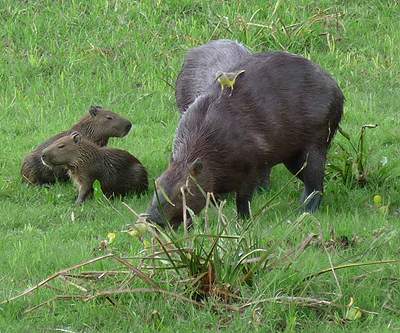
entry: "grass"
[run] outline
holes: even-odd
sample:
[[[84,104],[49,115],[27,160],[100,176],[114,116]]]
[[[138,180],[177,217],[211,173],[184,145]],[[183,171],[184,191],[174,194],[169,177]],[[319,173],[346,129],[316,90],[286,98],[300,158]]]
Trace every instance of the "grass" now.
[[[342,126],[356,148],[363,125],[380,124],[365,131],[362,158],[367,181],[364,187],[343,178],[336,168],[327,168],[324,201],[313,217],[305,217],[281,242],[277,242],[298,216],[289,214],[297,208],[302,186],[301,182],[292,182],[272,203],[271,207],[249,224],[236,225],[233,197],[229,196],[220,213],[210,209],[210,234],[217,235],[221,230],[220,214],[225,214],[231,236],[243,236],[246,242],[219,240],[222,252],[215,252],[207,242],[197,244],[201,263],[205,253],[211,253],[219,278],[214,285],[223,289],[230,280],[242,299],[230,303],[233,307],[254,302],[239,312],[226,309],[217,298],[206,297],[203,307],[158,293],[129,293],[110,296],[114,305],[102,296],[85,303],[73,299],[59,300],[24,315],[25,310],[62,295],[78,293],[77,289],[56,279],[51,286],[60,290],[42,288],[12,302],[0,305],[0,332],[50,331],[85,332],[178,331],[277,331],[288,332],[395,331],[400,329],[399,263],[386,261],[399,259],[399,153],[400,149],[399,86],[399,21],[400,6],[394,1],[304,1],[262,3],[258,1],[89,1],[9,1],[0,3],[1,40],[0,67],[0,228],[0,301],[13,297],[60,271],[110,252],[123,258],[137,258],[144,245],[122,230],[137,219],[123,203],[141,214],[152,198],[151,190],[140,198],[128,197],[111,201],[95,199],[79,207],[74,204],[77,193],[71,184],[57,184],[49,188],[34,188],[21,183],[19,168],[25,155],[47,138],[69,127],[93,105],[102,105],[130,119],[133,124],[132,132],[124,139],[111,139],[109,145],[131,151],[148,169],[150,179],[158,177],[166,168],[179,118],[173,87],[187,50],[214,39],[225,38],[241,41],[252,53],[284,50],[305,56],[320,65],[336,79],[346,96],[345,111]],[[255,271],[251,286],[228,279],[231,257],[222,255],[223,249],[229,249],[234,253],[248,253],[253,249],[271,249],[281,260],[276,268],[266,269],[267,261]],[[328,162],[341,168],[346,161],[355,162],[358,156],[347,138],[338,133],[330,150]],[[189,278],[188,269],[177,272],[163,271],[150,277],[167,291],[188,297],[191,293],[178,282]],[[256,195],[252,203],[254,213],[289,181],[291,176],[281,165],[273,169],[270,192]],[[105,271],[124,266],[108,258],[75,271]],[[282,255],[299,244],[311,233],[318,235],[298,257],[290,256],[290,264]],[[309,297],[333,302],[345,307],[302,304],[277,297]],[[358,319],[346,320],[350,298],[355,300],[355,306],[367,311]],[[198,219],[189,239],[207,233],[204,212]],[[120,278],[108,277],[96,289],[116,290]],[[150,288],[143,280],[136,278],[128,288]],[[116,242],[106,245],[108,232],[116,232]],[[317,275],[322,270],[341,265],[345,268]],[[370,266],[349,267],[349,264],[379,262]],[[179,229],[176,239],[184,239],[184,231]],[[377,194],[382,198],[381,204],[373,204]],[[347,172],[356,175],[354,164]],[[128,259],[136,265],[139,259]]]

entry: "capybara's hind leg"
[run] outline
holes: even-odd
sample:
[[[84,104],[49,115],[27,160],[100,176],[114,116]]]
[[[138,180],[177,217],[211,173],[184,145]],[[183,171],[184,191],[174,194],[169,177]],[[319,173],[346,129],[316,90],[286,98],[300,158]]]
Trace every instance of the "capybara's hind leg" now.
[[[324,176],[325,163],[326,159],[326,150],[319,150],[315,149],[302,154],[295,160],[285,162],[285,166],[294,174],[297,174],[304,166],[304,169],[298,174],[298,178],[304,182],[304,187],[301,199],[301,203],[307,202],[303,208],[302,211],[312,212],[316,211],[322,199]]]

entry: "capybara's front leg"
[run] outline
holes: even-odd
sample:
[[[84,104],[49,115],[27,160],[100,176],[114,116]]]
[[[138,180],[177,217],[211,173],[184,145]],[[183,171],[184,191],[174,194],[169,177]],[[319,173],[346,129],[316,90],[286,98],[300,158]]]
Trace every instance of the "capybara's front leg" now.
[[[78,205],[82,205],[85,200],[89,198],[92,198],[93,196],[94,189],[93,188],[93,182],[89,183],[91,184],[82,184],[79,191],[78,197],[76,202]]]

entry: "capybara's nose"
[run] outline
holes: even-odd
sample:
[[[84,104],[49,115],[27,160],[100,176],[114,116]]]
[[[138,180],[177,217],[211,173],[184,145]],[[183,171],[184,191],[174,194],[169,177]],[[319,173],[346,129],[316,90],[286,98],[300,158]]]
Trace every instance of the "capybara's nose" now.
[[[150,216],[150,215],[146,213],[142,213],[141,215],[140,213],[140,217],[144,219],[145,221],[146,222],[151,223],[149,216]]]

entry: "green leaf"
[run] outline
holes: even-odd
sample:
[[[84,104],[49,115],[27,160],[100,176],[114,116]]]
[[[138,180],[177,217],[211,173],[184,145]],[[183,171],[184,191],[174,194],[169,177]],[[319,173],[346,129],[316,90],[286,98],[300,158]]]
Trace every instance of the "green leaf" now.
[[[103,197],[103,193],[101,187],[101,185],[99,181],[100,180],[96,180],[93,185],[94,193],[94,198],[99,199],[101,199]]]

